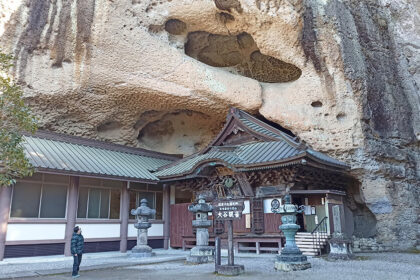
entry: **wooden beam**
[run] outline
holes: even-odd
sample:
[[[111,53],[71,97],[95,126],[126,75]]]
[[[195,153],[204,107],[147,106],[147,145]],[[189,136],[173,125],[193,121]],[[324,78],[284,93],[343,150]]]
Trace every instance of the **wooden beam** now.
[[[253,197],[254,195],[254,193],[252,187],[247,179],[246,175],[243,173],[237,173],[236,175],[235,173],[235,178],[236,178],[241,188],[244,195],[244,196],[249,197]]]

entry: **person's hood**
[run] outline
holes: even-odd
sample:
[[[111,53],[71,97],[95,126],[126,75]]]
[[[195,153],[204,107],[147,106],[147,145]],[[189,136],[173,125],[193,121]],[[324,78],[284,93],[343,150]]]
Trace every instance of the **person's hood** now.
[[[73,237],[75,236],[79,236],[78,235],[77,233],[73,233]]]

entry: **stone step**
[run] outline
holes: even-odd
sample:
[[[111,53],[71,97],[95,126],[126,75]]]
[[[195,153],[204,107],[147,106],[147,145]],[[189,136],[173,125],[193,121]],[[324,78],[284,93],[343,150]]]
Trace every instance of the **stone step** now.
[[[326,244],[314,245],[315,244],[301,243],[296,243],[296,247],[297,245],[300,249],[300,247],[311,248],[323,248],[327,245]]]
[[[306,248],[311,249],[320,248],[324,248],[324,246],[319,246],[307,245],[297,244],[297,247],[301,249],[301,248],[306,249]]]
[[[295,240],[299,240],[312,241],[326,241],[329,239],[325,238],[309,238],[295,237]]]
[[[297,232],[299,233],[296,233],[296,236],[314,236],[319,235],[330,236],[326,233],[315,233],[313,234],[305,232],[301,233]]]
[[[303,255],[308,256],[317,256],[318,254],[319,253],[311,252],[302,252]]]
[[[325,245],[328,243],[316,242],[318,243],[303,241],[296,241],[296,244],[309,245]]]
[[[324,234],[313,234],[315,235],[307,234],[309,235],[303,234],[296,234],[296,237],[303,237],[307,238],[316,237],[321,237],[328,238],[331,236]]]
[[[295,238],[296,242],[299,241],[306,242],[319,243],[317,242],[323,243],[327,243],[327,239],[307,239]]]
[[[311,252],[316,252],[314,253],[318,252],[318,249],[314,248],[301,248],[303,249],[299,248],[302,253]]]
[[[301,241],[316,242],[327,242],[328,239],[326,238],[317,238],[319,239],[313,238],[295,238],[296,241]]]
[[[327,233],[323,233],[319,232],[320,233],[313,233],[315,234],[307,233],[302,233],[300,234],[298,233],[295,235],[300,236],[305,236],[320,235],[328,235]]]
[[[311,236],[295,236],[295,239],[329,239],[328,237],[320,236],[321,237]]]

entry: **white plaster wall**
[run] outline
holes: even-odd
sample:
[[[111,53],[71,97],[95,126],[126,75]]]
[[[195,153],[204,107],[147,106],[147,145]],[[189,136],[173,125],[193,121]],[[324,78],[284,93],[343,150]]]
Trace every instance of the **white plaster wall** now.
[[[271,203],[273,199],[277,199],[281,202],[279,203],[282,204],[282,201],[280,197],[276,197],[278,198],[264,199],[263,203],[264,205],[264,213],[274,213],[271,210]]]
[[[75,224],[82,228],[82,233],[85,239],[86,238],[119,238],[120,236],[120,224]]]
[[[35,240],[55,240],[64,239],[65,235],[65,224],[8,224],[6,239],[6,241],[12,241]]]
[[[163,236],[163,224],[152,224],[151,228],[149,228],[148,232],[148,236]],[[137,237],[137,229],[135,228],[133,223],[130,223],[128,226],[128,237]]]

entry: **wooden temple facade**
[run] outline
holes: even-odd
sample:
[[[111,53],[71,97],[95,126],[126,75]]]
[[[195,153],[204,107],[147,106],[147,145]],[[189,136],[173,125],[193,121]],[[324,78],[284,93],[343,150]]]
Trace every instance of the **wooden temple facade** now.
[[[335,231],[332,221],[332,206],[345,204],[346,190],[348,184],[352,179],[347,172],[350,166],[312,149],[291,136],[240,110],[231,108],[225,126],[216,138],[202,151],[187,157],[165,154],[70,136],[41,131],[34,135],[24,136],[24,147],[26,155],[36,170],[34,176],[20,179],[12,186],[0,188],[0,262],[3,258],[70,253],[70,241],[74,225],[82,226],[86,243],[86,252],[98,252],[119,250],[125,252],[134,246],[137,233],[133,225],[135,221],[128,211],[137,207],[141,198],[147,198],[151,207],[157,211],[149,231],[149,245],[155,248],[182,247],[192,247],[195,239],[192,227],[193,215],[186,209],[199,194],[204,194],[208,201],[226,198],[243,199],[245,203],[242,219],[234,222],[234,232],[238,241],[243,241],[242,248],[254,248],[257,252],[281,250],[282,242],[280,230],[281,216],[271,212],[271,201],[290,191],[294,203],[305,206],[305,213],[297,217],[302,230],[311,233],[322,224],[327,235]],[[212,241],[217,234],[224,234],[224,224],[214,222],[210,232]],[[343,215],[342,220],[351,219],[351,215]],[[353,221],[345,221],[351,225]]]
[[[270,204],[273,198],[280,198],[287,192],[291,193],[294,204],[305,205],[305,212],[297,218],[302,231],[311,232],[319,228],[320,223],[324,223],[324,231],[329,234],[334,232],[332,217],[332,206],[345,204],[346,187],[352,179],[348,174],[349,166],[344,163],[312,149],[295,138],[240,110],[232,108],[228,114],[225,126],[216,138],[202,151],[162,167],[154,174],[165,184],[178,191],[190,191],[192,200],[200,194],[204,194],[208,201],[229,198],[246,200],[242,220],[234,222],[234,231],[237,238],[247,241],[266,240],[273,243],[279,242],[280,233],[278,227],[281,223],[280,215],[272,213]],[[171,205],[171,219],[170,242],[172,247],[188,247],[188,242],[194,240],[191,225],[192,215],[186,210],[188,203]],[[212,236],[224,233],[224,224],[215,223],[210,231]],[[257,242],[256,248],[261,245]],[[340,218],[345,219],[345,214]]]

